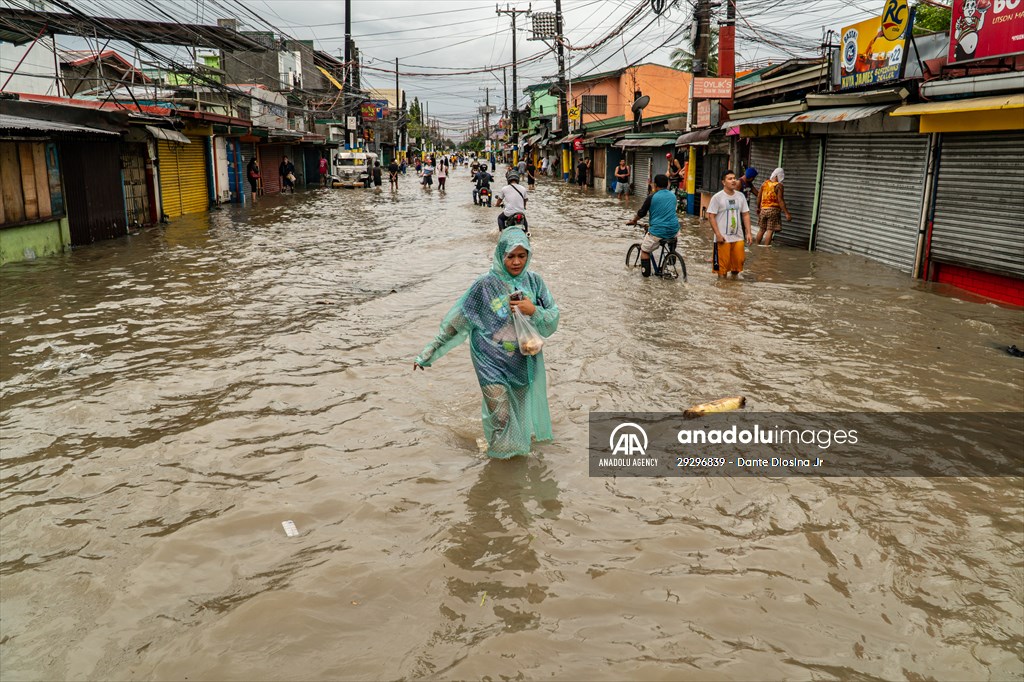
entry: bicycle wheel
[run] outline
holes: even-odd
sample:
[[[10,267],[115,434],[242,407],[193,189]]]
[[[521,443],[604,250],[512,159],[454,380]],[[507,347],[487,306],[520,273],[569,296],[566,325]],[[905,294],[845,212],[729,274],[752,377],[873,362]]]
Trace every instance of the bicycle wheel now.
[[[630,246],[626,256],[626,266],[634,268],[639,267],[641,258],[640,243],[635,243]]]
[[[663,258],[660,266],[661,276],[665,278],[676,279],[681,277],[685,281],[687,276],[685,262],[679,253],[675,251],[669,251]]]

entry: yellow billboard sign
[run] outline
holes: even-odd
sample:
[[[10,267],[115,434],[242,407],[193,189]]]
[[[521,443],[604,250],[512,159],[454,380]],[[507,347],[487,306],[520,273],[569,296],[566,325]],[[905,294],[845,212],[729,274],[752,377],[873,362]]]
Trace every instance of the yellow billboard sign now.
[[[906,37],[909,32],[909,18],[903,26],[902,32],[894,39],[886,38],[882,16],[877,16],[843,28],[841,33],[842,49],[840,89],[848,89],[895,80],[901,77],[904,63]]]

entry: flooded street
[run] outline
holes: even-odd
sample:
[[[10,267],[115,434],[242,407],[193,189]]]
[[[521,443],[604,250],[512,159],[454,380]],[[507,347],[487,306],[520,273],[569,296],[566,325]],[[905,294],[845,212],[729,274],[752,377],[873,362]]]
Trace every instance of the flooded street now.
[[[1024,363],[1003,350],[1024,340],[1022,311],[966,298],[863,259],[781,247],[748,249],[748,280],[719,282],[711,272],[708,230],[688,221],[679,240],[690,281],[645,280],[623,266],[626,249],[640,234],[624,224],[636,209],[544,179],[528,205],[535,252],[531,267],[543,275],[561,310],[560,327],[544,348],[555,442],[539,444],[533,457],[491,462],[479,452],[480,393],[465,344],[422,374],[411,363],[457,297],[491,264],[497,209],[473,207],[468,169],[453,170],[448,194],[421,191],[410,173],[397,194],[321,189],[177,219],[172,224],[56,257],[0,268],[2,335],[2,676],[4,680],[721,679],[1024,680],[1024,529],[1021,479],[590,478],[586,464],[590,411],[677,411],[708,399],[741,394],[756,411],[1018,412],[1024,409]],[[293,520],[301,535],[287,538],[280,524]]]

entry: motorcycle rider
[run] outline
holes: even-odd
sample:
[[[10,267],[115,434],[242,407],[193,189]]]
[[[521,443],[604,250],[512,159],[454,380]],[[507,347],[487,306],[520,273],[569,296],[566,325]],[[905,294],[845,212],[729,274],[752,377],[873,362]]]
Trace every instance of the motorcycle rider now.
[[[480,196],[481,189],[486,189],[490,192],[490,183],[494,180],[492,175],[487,171],[486,166],[480,166],[472,178],[475,184],[473,195],[474,205],[489,203]]]
[[[503,207],[503,211],[498,216],[499,232],[505,229],[507,220],[518,213],[523,215],[522,229],[529,235],[525,212],[527,199],[527,191],[518,185],[519,175],[516,171],[510,171],[507,175],[509,184],[498,192],[496,196],[498,207]]]

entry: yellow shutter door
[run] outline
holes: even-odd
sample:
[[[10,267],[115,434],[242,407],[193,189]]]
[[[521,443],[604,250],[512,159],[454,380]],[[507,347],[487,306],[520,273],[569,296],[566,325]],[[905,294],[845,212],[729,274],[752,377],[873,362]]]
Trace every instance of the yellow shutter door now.
[[[207,182],[205,148],[206,137],[189,136],[191,143],[187,145],[173,143],[162,140],[158,144],[160,162],[161,182],[161,192],[164,213],[172,218],[185,214],[206,211],[209,204]]]

